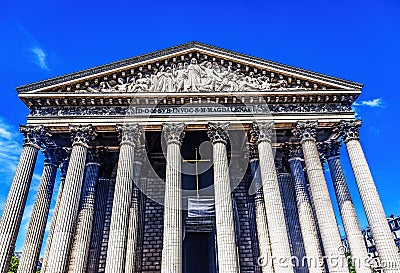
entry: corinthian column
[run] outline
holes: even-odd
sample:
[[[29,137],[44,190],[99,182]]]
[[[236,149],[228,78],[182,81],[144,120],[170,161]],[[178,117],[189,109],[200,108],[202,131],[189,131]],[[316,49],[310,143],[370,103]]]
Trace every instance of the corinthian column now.
[[[50,253],[51,245],[55,227],[56,225],[57,217],[62,195],[64,185],[66,176],[67,169],[69,161],[69,153],[68,156],[66,154],[61,163],[59,167],[60,167],[60,173],[61,171],[60,179],[60,183],[57,197],[53,213],[53,215],[46,243],[43,259],[41,271],[43,273],[47,272],[46,271],[48,258]]]
[[[215,209],[218,261],[219,272],[224,273],[232,273],[240,271],[238,260],[237,245],[236,247],[235,236],[234,216],[233,211],[230,181],[226,146],[229,140],[228,131],[229,123],[208,123],[208,135],[213,145],[213,158],[214,180]]]
[[[318,150],[316,144],[316,133],[317,121],[308,121],[306,122],[298,122],[295,129],[293,131],[294,135],[300,139],[304,156],[310,186],[317,218],[320,229],[321,237],[326,256],[333,258],[331,259],[327,259],[328,268],[330,273],[337,272],[349,272],[345,257],[343,251],[341,251],[342,247],[341,239],[336,220],[332,204],[326,182]],[[339,265],[337,264],[339,259]]]
[[[87,267],[91,235],[92,231],[95,205],[95,190],[99,174],[100,160],[99,149],[90,149],[88,155],[82,197],[76,225],[75,236],[70,257],[70,263],[69,272],[78,273],[85,273]]]
[[[166,178],[165,190],[164,213],[164,220],[163,243],[162,256],[161,273],[182,273],[182,203],[181,180],[181,159],[180,148],[183,140],[185,124],[181,123],[164,123],[162,133],[167,146],[167,155]]]
[[[134,173],[134,149],[140,135],[139,125],[134,124],[132,125],[125,125],[117,127],[120,133],[121,141],[114,195],[111,218],[109,238],[105,271],[107,273],[123,273],[124,271],[126,252],[127,236],[129,217],[129,213],[132,195]]]
[[[144,156],[146,152],[144,145],[140,145],[136,150],[134,166],[134,187],[132,192],[132,196],[130,209],[129,216],[129,221],[128,236],[126,252],[126,257],[125,272],[128,273],[135,272],[137,265],[137,256],[136,254],[138,237],[139,225],[139,213],[140,191],[138,187],[141,171]]]
[[[271,252],[271,248],[267,221],[266,210],[263,195],[261,176],[259,165],[258,153],[257,144],[250,144],[250,162],[251,172],[253,179],[253,183],[256,187],[257,191],[254,198],[256,223],[258,243],[259,248],[261,269],[262,273],[274,273],[272,262],[268,260],[272,255]]]
[[[26,273],[35,273],[36,270],[43,238],[46,226],[50,206],[53,193],[54,185],[58,166],[60,162],[61,150],[56,148],[43,148],[44,160],[44,167],[32,213],[20,261],[17,272]]]
[[[371,273],[371,269],[365,262],[368,257],[367,251],[361,231],[353,203],[347,184],[340,160],[340,153],[341,141],[333,140],[323,145],[323,153],[327,160],[339,208],[347,239],[349,244],[354,266],[357,273]]]
[[[273,266],[276,273],[287,272],[293,273],[293,269],[291,265],[291,252],[286,228],[285,219],[276,170],[275,166],[273,150],[271,145],[273,132],[273,122],[258,122],[252,124],[252,134],[258,144],[259,157],[264,199],[267,217],[267,221],[271,244],[272,257],[274,262]]]
[[[384,270],[384,272],[400,272],[400,257],[387,221],[385,213],[376,187],[362,148],[359,139],[359,132],[361,125],[361,120],[354,120],[352,121],[342,121],[338,126],[338,130],[342,137],[345,143],[361,198],[372,233],[373,237],[380,260],[383,266],[388,266]]]
[[[326,272],[322,262],[322,253],[315,221],[310,197],[307,190],[307,187],[301,161],[301,154],[300,147],[296,145],[284,146],[287,150],[289,157],[290,170],[293,178],[300,226],[304,243],[304,247],[307,259],[308,268],[310,273],[317,273]]]
[[[20,130],[24,137],[24,142],[20,158],[8,196],[6,202],[0,222],[0,273],[6,273],[8,270],[10,259],[13,253],[18,232],[21,222],[31,182],[37,157],[42,138],[46,136],[46,133],[42,127],[26,126],[21,126]]]
[[[95,135],[94,130],[92,126],[79,126],[70,126],[72,145],[72,149],[67,173],[63,191],[61,198],[56,224],[53,235],[50,252],[48,260],[48,264],[46,270],[47,273],[64,273],[67,269],[70,250],[73,238],[75,225],[77,218],[84,174],[86,157],[88,146],[88,142],[94,139]]]

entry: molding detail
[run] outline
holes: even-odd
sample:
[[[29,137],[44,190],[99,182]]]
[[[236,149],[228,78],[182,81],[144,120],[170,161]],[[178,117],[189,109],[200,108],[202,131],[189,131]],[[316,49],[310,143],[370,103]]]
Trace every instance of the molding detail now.
[[[230,124],[229,122],[223,123],[215,123],[209,122],[207,126],[208,129],[207,134],[213,144],[220,142],[226,145],[228,143],[229,139],[228,129]]]
[[[274,122],[270,121],[266,121],[268,122],[253,122],[251,132],[251,134],[254,138],[257,143],[264,141],[271,142],[274,134]]]
[[[63,117],[74,116],[122,116],[127,115],[132,116],[141,114],[135,112],[127,106],[95,106],[91,107],[83,106],[69,106],[49,107],[33,106],[29,117],[48,117],[59,116]],[[338,103],[322,103],[318,104],[270,104],[266,110],[263,106],[254,105],[252,108],[251,114],[262,114],[266,112],[269,113],[304,113],[311,112],[313,113],[352,112],[350,105]],[[243,109],[247,111],[240,112],[241,108],[236,107],[234,114],[249,114],[248,107]],[[161,110],[154,113],[160,115]],[[174,113],[167,112],[168,115],[174,115]],[[158,107],[154,109],[165,109],[162,107]],[[218,114],[217,112],[212,114]],[[148,107],[150,109],[154,108]]]
[[[117,129],[119,133],[120,143],[121,144],[127,144],[129,143],[135,145],[139,142],[139,139],[142,133],[139,125],[137,124],[125,124],[121,125],[117,125]]]
[[[162,136],[167,144],[174,143],[181,145],[183,141],[185,134],[184,130],[186,126],[184,123],[164,123],[162,129]]]
[[[95,129],[91,126],[93,125],[70,125],[71,139],[72,145],[80,144],[83,145],[88,146],[89,142],[94,140],[97,134],[96,135]]]
[[[316,141],[316,137],[317,135],[316,130],[318,125],[318,121],[299,121],[301,122],[297,122],[295,127],[292,131],[293,135],[298,138],[302,142],[307,140],[311,140]]]
[[[337,129],[338,133],[342,136],[344,142],[346,143],[351,140],[359,140],[359,133],[362,124],[362,120],[358,120],[346,121],[342,120],[337,126],[336,131]]]

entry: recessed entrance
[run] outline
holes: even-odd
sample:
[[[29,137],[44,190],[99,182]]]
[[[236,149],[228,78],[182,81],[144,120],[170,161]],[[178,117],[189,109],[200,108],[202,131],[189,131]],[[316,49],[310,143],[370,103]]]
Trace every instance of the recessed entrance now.
[[[183,262],[184,263],[183,270],[184,273],[216,273],[215,241],[213,232],[190,232],[186,233],[183,245],[184,249]]]

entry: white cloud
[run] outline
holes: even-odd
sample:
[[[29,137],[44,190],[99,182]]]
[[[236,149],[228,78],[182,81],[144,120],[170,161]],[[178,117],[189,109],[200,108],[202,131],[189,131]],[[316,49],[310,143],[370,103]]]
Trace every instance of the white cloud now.
[[[39,46],[35,46],[30,49],[30,50],[33,55],[33,62],[38,65],[41,69],[45,70],[49,70],[49,68],[47,60],[47,55],[45,51],[40,47]]]
[[[363,106],[375,108],[384,108],[385,106],[384,102],[383,102],[382,98],[374,98],[376,99],[362,101],[358,102],[354,102],[353,106]]]

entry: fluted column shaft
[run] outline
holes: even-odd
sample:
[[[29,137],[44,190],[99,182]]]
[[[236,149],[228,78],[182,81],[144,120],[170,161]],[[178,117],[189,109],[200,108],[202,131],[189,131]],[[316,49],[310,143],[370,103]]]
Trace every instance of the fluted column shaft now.
[[[338,272],[349,273],[346,259],[342,250],[341,252],[342,246],[341,239],[332,204],[329,193],[316,143],[316,122],[307,122],[303,123],[298,123],[294,132],[296,136],[300,138],[309,181],[315,209],[316,215],[320,229],[321,238],[326,256],[331,257],[327,260],[328,268],[330,273]]]
[[[91,238],[89,254],[87,272],[90,273],[97,273],[100,255],[104,224],[107,196],[109,185],[109,178],[100,178],[97,184],[96,195],[95,200],[95,212],[93,224],[93,229]]]
[[[274,273],[272,262],[268,260],[272,256],[271,251],[270,241],[268,229],[267,218],[265,205],[263,197],[262,184],[258,158],[250,158],[250,164],[251,172],[253,179],[253,184],[256,185],[257,189],[254,200],[255,210],[255,215],[257,231],[258,244],[259,248],[260,264],[262,265],[261,269],[262,273]],[[258,152],[256,156],[258,157]]]
[[[174,124],[163,124],[163,136],[167,145],[167,157],[164,207],[164,218],[163,241],[161,273],[182,273],[182,250],[183,246],[182,241],[182,202],[181,179],[181,158],[180,149],[184,134],[184,124],[180,123]]]
[[[50,151],[44,151],[48,154],[45,160],[43,172],[30,220],[26,237],[23,248],[22,254],[17,272],[26,273],[35,273],[36,271],[45,230],[53,192],[56,175],[58,166],[57,165],[56,159],[49,158]]]
[[[339,208],[347,239],[350,247],[351,254],[353,258],[353,263],[357,273],[371,273],[371,269],[367,266],[365,261],[368,257],[367,251],[354,206],[349,191],[340,160],[340,155],[328,157],[327,160],[336,196],[339,206]]]
[[[277,174],[275,166],[273,150],[272,149],[271,140],[273,132],[273,123],[267,122],[261,122],[257,123],[254,123],[252,133],[258,143],[259,159],[263,188],[263,192],[267,218],[268,227],[271,244],[272,258],[274,258],[274,269],[276,273],[286,272],[294,273],[293,268],[291,265],[291,254],[288,236],[287,233],[282,201],[280,196],[280,192]]]
[[[119,127],[122,140],[120,145],[120,149],[115,187],[114,197],[111,218],[109,238],[105,271],[107,273],[124,273],[127,236],[129,217],[129,213],[132,195],[134,171],[134,152],[136,143],[139,136],[139,129],[138,125],[128,125]]]
[[[19,228],[21,223],[32,178],[40,144],[39,135],[39,128],[35,127],[21,127],[21,131],[25,136],[24,144],[22,150],[16,171],[13,180],[6,202],[0,221],[0,273],[7,273],[11,256],[12,256]]]
[[[99,175],[99,167],[97,151],[91,151],[85,173],[84,185],[80,208],[78,215],[72,251],[70,257],[70,263],[69,272],[78,273],[85,273],[86,271],[90,246],[90,242],[93,224],[95,201],[95,190]]]
[[[137,259],[136,251],[137,249],[138,234],[139,226],[138,227],[139,219],[139,207],[140,191],[137,185],[140,178],[140,173],[142,165],[142,162],[138,161],[135,161],[134,164],[135,165],[134,170],[134,176],[135,182],[132,194],[132,198],[131,203],[129,215],[129,224],[127,246],[126,253],[126,257],[125,272],[128,273],[135,272]],[[137,155],[134,156],[137,158]]]
[[[233,211],[230,181],[226,145],[229,139],[228,136],[228,129],[229,123],[219,124],[209,123],[208,127],[209,129],[208,133],[211,141],[213,144],[213,159],[214,181],[215,208],[218,263],[219,272],[224,273],[229,273],[240,272],[238,260],[238,253],[236,245],[235,232],[234,213]]]
[[[385,267],[384,272],[388,273],[400,272],[400,256],[397,248],[394,242],[394,238],[392,233],[390,230],[382,204],[369,167],[359,140],[359,130],[361,125],[361,121],[353,121],[349,122],[342,122],[339,126],[339,131],[342,135],[343,139],[345,143],[350,160],[357,185],[366,214],[380,260],[383,266]]]
[[[301,231],[303,239],[305,252],[307,257],[308,268],[310,273],[317,273],[326,272],[322,262],[322,253],[315,221],[310,198],[307,189],[306,183],[300,158],[296,157],[293,157],[289,159],[291,173],[293,178],[298,212]]]
[[[71,127],[73,141],[71,155],[63,191],[61,198],[56,224],[53,235],[50,252],[48,260],[48,264],[46,270],[47,273],[64,273],[67,269],[70,251],[71,246],[74,234],[74,230],[79,208],[79,205],[84,174],[86,157],[89,139],[93,138],[93,130],[91,126],[82,127],[81,125],[76,127]]]
[[[49,254],[50,254],[51,245],[55,227],[56,225],[58,213],[61,201],[61,198],[65,181],[67,168],[69,160],[69,157],[68,159],[61,163],[60,170],[61,170],[60,183],[57,197],[54,209],[51,223],[50,228],[47,239],[44,253],[41,271],[43,273],[45,273],[47,267]]]

